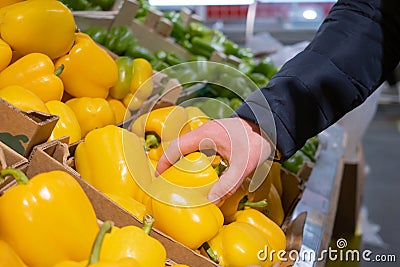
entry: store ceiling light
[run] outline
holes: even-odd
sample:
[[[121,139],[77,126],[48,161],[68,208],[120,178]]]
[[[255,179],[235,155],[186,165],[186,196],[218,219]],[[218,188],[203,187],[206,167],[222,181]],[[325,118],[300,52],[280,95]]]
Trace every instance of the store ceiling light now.
[[[316,19],[318,15],[316,11],[313,9],[308,9],[304,10],[302,14],[304,18],[308,20],[312,20]]]
[[[204,6],[211,5],[248,5],[254,3],[254,0],[199,0],[149,0],[149,4],[152,6],[191,6],[200,5]]]

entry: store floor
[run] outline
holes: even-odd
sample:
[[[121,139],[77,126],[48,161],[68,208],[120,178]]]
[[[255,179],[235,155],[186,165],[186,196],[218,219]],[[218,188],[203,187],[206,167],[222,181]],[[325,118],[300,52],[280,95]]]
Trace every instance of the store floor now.
[[[364,136],[362,141],[367,169],[367,173],[364,187],[363,202],[363,222],[361,250],[370,250],[372,253],[369,258],[375,258],[375,255],[386,255],[382,257],[389,258],[389,255],[395,255],[397,262],[369,262],[361,261],[360,266],[363,267],[380,266],[389,267],[400,266],[400,209],[399,205],[400,199],[400,104],[380,104],[375,115]]]

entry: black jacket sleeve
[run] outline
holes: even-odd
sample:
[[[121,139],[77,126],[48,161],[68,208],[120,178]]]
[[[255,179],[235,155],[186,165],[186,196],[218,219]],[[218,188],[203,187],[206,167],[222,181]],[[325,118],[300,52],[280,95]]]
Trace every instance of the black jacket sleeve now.
[[[265,88],[252,93],[236,111],[237,115],[248,120],[258,123],[265,132],[270,133],[276,131],[276,146],[282,156],[281,161],[285,160],[303,146],[306,140],[322,131],[337,121],[345,114],[359,105],[376,89],[382,84],[386,75],[396,67],[400,58],[400,0],[339,0],[332,8],[311,42],[304,50],[286,63]],[[271,123],[262,117],[271,111],[274,122],[274,130],[270,129]],[[259,100],[263,97],[264,101]]]

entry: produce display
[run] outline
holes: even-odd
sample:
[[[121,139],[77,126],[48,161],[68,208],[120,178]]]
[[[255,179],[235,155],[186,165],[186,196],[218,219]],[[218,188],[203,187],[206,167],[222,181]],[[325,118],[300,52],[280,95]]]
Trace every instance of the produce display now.
[[[265,247],[278,251],[286,249],[287,238],[283,227],[291,212],[285,205],[283,196],[286,190],[282,177],[283,167],[296,174],[305,159],[315,162],[318,144],[317,138],[310,139],[298,153],[305,154],[302,163],[294,156],[283,164],[267,161],[260,166],[267,170],[262,184],[253,192],[248,191],[253,174],[248,177],[234,194],[218,205],[207,201],[208,191],[230,165],[219,155],[198,151],[184,156],[161,175],[155,177],[155,165],[171,141],[211,120],[226,117],[255,89],[264,86],[277,71],[269,57],[255,59],[250,49],[239,47],[222,33],[195,21],[184,26],[179,13],[170,11],[163,15],[174,23],[172,35],[176,42],[194,55],[187,61],[169,51],[152,52],[141,46],[129,26],[119,25],[109,29],[94,27],[81,31],[77,30],[72,10],[109,10],[115,1],[83,0],[75,1],[41,0],[9,1],[0,8],[0,55],[0,97],[20,110],[51,114],[59,117],[48,142],[69,136],[70,164],[78,177],[61,170],[40,173],[28,179],[22,169],[0,169],[0,183],[8,176],[15,177],[16,183],[5,189],[0,190],[0,265],[34,267],[101,266],[167,266],[168,250],[161,241],[150,235],[153,228],[190,250],[196,255],[210,259],[210,266],[271,266],[282,263],[277,256],[261,259],[257,253]],[[154,92],[153,74],[159,71],[169,78],[177,78],[183,85],[183,91],[191,89],[194,84],[203,83],[195,96],[206,97],[207,101],[182,106],[177,103],[159,107],[137,114],[127,127],[118,126],[140,110]],[[92,203],[79,181],[84,181],[109,201],[116,204],[143,224],[142,228],[131,225],[120,227],[113,225],[113,218],[99,220]],[[218,70],[206,63],[215,51],[240,58],[240,65],[228,65]],[[147,1],[142,1],[142,8],[135,18],[142,19],[148,10]],[[188,266],[182,263],[170,266]]]
[[[67,6],[69,8],[74,11],[109,11],[114,5],[116,0],[58,0]]]

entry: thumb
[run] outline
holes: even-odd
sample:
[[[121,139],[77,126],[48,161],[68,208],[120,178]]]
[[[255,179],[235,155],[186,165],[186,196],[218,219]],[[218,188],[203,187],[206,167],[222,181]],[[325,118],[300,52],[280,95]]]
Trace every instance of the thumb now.
[[[224,200],[233,194],[240,186],[246,176],[242,168],[234,167],[238,165],[231,164],[226,171],[217,181],[213,186],[209,192],[208,196],[208,200],[216,204],[217,204]]]

